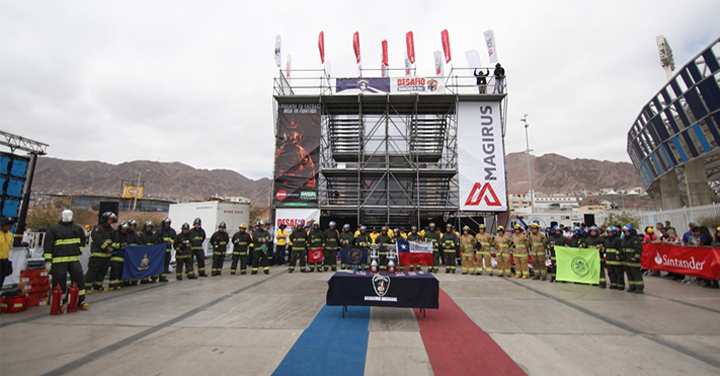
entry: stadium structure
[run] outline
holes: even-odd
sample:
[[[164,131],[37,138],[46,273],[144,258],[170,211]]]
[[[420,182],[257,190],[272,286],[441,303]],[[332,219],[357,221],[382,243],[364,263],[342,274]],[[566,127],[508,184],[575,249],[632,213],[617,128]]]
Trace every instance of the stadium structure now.
[[[707,205],[717,201],[720,184],[720,38],[715,40],[706,48],[673,75],[674,64],[671,51],[662,35],[658,40],[661,61],[669,76],[668,81],[644,107],[632,126],[628,134],[627,150],[646,190],[654,199],[657,207],[666,210],[689,206]]]
[[[496,92],[494,79],[490,81],[485,93],[480,94],[472,69],[454,69],[445,77],[376,77],[336,78],[328,76],[324,70],[281,71],[274,83],[276,149],[273,208],[278,222],[294,225],[301,216],[288,214],[292,210],[318,209],[320,221],[324,224],[331,220],[352,225],[363,224],[369,227],[388,225],[407,229],[411,225],[425,226],[430,222],[477,226],[480,222],[492,226],[507,220],[507,197],[504,166],[505,111],[507,106],[507,87],[503,93]],[[463,158],[463,147],[459,137],[463,124],[467,124],[465,132],[474,130],[478,138],[475,150],[483,150],[481,124],[473,124],[466,114],[484,104],[498,108],[498,135],[483,142],[494,143],[486,148],[501,151],[500,161],[488,159],[499,171],[487,172],[483,177],[502,183],[488,188],[477,180],[471,194],[463,196],[460,170]],[[314,170],[298,166],[302,160],[310,161]],[[477,209],[466,210],[468,202],[475,203]],[[307,141],[313,138],[313,132],[318,139],[317,145]],[[313,131],[311,123],[317,123],[317,131]],[[487,204],[493,205],[489,210],[481,209]],[[312,155],[317,148],[316,160]]]

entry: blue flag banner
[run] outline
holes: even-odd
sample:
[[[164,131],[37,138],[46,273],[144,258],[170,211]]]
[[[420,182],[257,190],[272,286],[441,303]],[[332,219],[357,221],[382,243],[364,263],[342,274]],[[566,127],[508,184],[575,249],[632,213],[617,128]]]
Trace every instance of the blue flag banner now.
[[[342,257],[341,263],[347,265],[356,266],[360,265],[364,265],[368,264],[367,257],[367,249],[363,247],[355,246],[342,246],[341,259]]]
[[[167,245],[163,243],[154,245],[127,245],[125,249],[125,257],[122,276],[122,279],[140,279],[163,273],[164,269],[164,261]]]

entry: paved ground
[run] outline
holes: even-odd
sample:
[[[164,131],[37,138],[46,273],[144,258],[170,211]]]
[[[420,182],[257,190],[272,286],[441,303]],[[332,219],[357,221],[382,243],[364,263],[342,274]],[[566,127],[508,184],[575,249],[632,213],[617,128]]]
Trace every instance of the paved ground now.
[[[73,375],[135,375],[240,374],[249,375],[294,374],[278,367],[299,338],[323,308],[330,273],[288,274],[285,269],[273,267],[270,275],[213,277],[134,287],[89,296],[90,311],[51,317],[47,307],[34,308],[22,313],[0,315],[0,375]],[[646,278],[646,296],[580,285],[500,278],[439,274],[440,288],[529,375],[678,375],[688,373],[695,375],[720,375],[720,291],[682,285],[662,278]],[[370,312],[364,370],[364,375],[430,375],[443,373],[434,369],[420,333],[420,326],[412,309],[371,308]],[[328,307],[334,310],[340,315],[340,307]],[[429,317],[438,312],[428,310]]]

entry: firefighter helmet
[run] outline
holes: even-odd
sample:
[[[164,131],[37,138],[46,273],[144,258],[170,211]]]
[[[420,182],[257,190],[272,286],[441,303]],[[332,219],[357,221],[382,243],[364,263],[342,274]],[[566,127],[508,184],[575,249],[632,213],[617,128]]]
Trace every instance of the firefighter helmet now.
[[[153,225],[152,221],[147,220],[144,224],[144,228],[145,228],[149,227],[154,228],[154,223]]]
[[[468,227],[467,225],[463,227],[463,231],[470,231],[469,225]]]
[[[101,216],[100,221],[101,223],[105,223],[110,220],[114,218],[113,224],[117,219],[117,217],[113,212],[109,211],[105,211]]]
[[[498,232],[502,231],[503,232],[505,231],[503,226],[498,226],[497,229]]]
[[[360,228],[360,231],[367,231],[367,227],[364,225],[363,224]]]
[[[346,229],[350,229],[351,226],[350,225],[346,223],[346,224],[343,225],[343,229],[348,228]]]
[[[417,226],[411,226],[411,231],[416,231],[418,230]]]
[[[334,221],[330,221],[328,225],[329,227],[333,227],[336,226],[336,222]]]
[[[479,229],[484,229],[487,227],[483,224],[480,224],[479,227]]]
[[[172,222],[170,218],[169,217],[165,217],[162,221],[162,224],[171,224]]]
[[[243,229],[247,229],[247,224],[245,223],[241,223],[239,226],[239,228]]]
[[[201,218],[198,217],[194,219],[193,224],[194,225],[198,224],[201,225],[202,223],[202,222]]]
[[[218,226],[218,228],[227,228],[226,223],[223,221],[221,221]]]
[[[432,222],[430,223],[429,224],[429,228],[433,228],[437,226],[434,224],[436,223]]]
[[[181,229],[181,230],[185,230],[190,228],[189,224],[186,222],[182,224]]]

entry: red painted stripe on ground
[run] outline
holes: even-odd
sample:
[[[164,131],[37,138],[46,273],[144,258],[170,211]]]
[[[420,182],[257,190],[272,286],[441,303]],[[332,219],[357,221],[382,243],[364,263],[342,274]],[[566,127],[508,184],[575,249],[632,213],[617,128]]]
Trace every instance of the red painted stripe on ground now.
[[[478,327],[472,319],[441,289],[439,293],[439,310],[427,310],[427,315],[424,320],[419,310],[414,310],[420,329],[420,333],[433,370],[436,376],[457,375],[501,375],[506,376],[525,375],[524,371],[510,358],[490,336]]]

